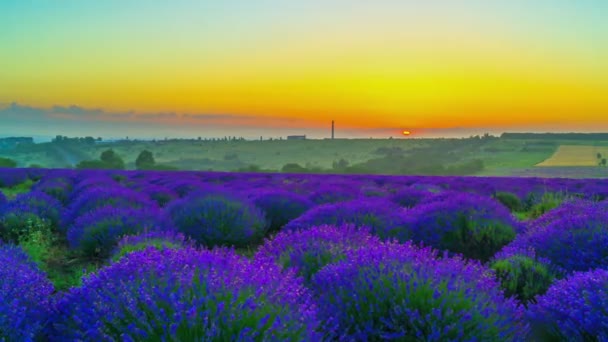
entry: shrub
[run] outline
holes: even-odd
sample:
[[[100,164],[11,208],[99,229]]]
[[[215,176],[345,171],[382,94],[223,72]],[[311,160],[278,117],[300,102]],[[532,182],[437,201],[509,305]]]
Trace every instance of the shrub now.
[[[536,296],[544,294],[561,272],[546,259],[537,257],[533,249],[526,250],[509,248],[511,246],[507,246],[495,256],[489,267],[495,271],[497,279],[500,283],[507,297],[514,297],[522,303],[526,305],[530,302],[534,302]]]
[[[248,201],[228,195],[216,194],[194,194],[183,199],[175,201],[168,206],[167,210],[179,230],[197,242],[208,247],[219,246],[227,246],[244,247],[261,241],[269,228],[263,212]]]
[[[272,191],[259,194],[253,198],[253,203],[263,211],[268,222],[270,231],[277,231],[290,221],[298,217],[313,206],[312,202],[306,198],[296,194],[280,191]]]
[[[53,287],[43,274],[24,252],[21,248],[9,245],[1,245],[0,250],[0,339],[10,341],[31,341],[40,336],[48,320],[50,305],[49,300],[54,291]]]
[[[17,162],[11,159],[3,157],[0,157],[0,168],[13,168],[17,167]]]
[[[321,205],[308,211],[301,216],[284,226],[283,230],[293,230],[304,229],[324,224],[340,226],[344,224],[351,224],[358,227],[365,227],[369,228],[371,233],[384,239],[395,238],[401,241],[407,241],[410,237],[409,231],[405,227],[403,209],[389,201],[385,200],[369,200],[357,200],[332,204]]]
[[[115,262],[131,252],[143,250],[151,246],[158,249],[162,249],[169,248],[176,249],[188,247],[193,247],[191,241],[187,240],[183,234],[172,231],[152,231],[150,232],[142,233],[135,235],[127,235],[123,237],[118,241],[117,246],[112,253],[111,260]]]
[[[34,191],[29,193],[19,195],[12,201],[6,204],[0,215],[0,238],[8,241],[17,242],[21,236],[28,235],[42,227],[48,227],[52,230],[58,226],[59,214],[62,207],[60,202],[46,194],[38,191]]]
[[[514,194],[509,192],[497,192],[494,196],[494,198],[504,205],[512,212],[519,211],[522,209],[522,205],[521,201],[518,196]]]
[[[113,206],[119,208],[153,208],[157,207],[156,203],[149,199],[146,195],[118,186],[113,187],[99,188],[90,188],[82,191],[78,197],[72,201],[62,216],[61,224],[63,228],[67,228],[77,219],[84,214],[106,206]]]
[[[461,254],[469,258],[477,259],[484,262],[489,260],[497,251],[513,240],[520,226],[515,220],[507,209],[499,203],[489,198],[471,194],[462,193],[453,195],[449,201],[438,201],[420,205],[410,210],[407,216],[408,224],[413,240],[435,248]]]
[[[519,235],[512,245],[519,248],[533,248],[538,256],[545,258],[568,273],[575,271],[586,271],[591,269],[608,267],[608,217],[608,212],[605,205],[599,204],[590,206],[580,211],[565,213],[561,217],[550,220],[544,225],[536,225],[529,227],[525,234]]]
[[[529,311],[529,317],[536,328],[536,332],[538,340],[585,341],[608,341],[608,310],[608,270],[598,269],[590,272],[577,272],[567,278],[558,281],[550,287],[546,294],[538,297],[538,303],[532,306]]]
[[[172,223],[169,218],[164,216],[160,211],[153,209],[118,208],[111,206],[106,206],[84,214],[77,219],[67,232],[67,238],[70,248],[80,251],[85,256],[91,258],[107,258],[121,237],[127,235],[135,235],[143,232],[159,230],[174,230]]]
[[[380,243],[379,239],[371,234],[364,228],[358,228],[351,225],[336,226],[322,225],[296,231],[282,231],[273,238],[260,247],[255,257],[259,259],[267,259],[276,263],[284,269],[291,268],[308,283],[313,275],[326,265],[344,259],[347,250],[363,248]]]
[[[164,249],[148,248],[142,251],[130,253],[115,263],[85,278],[81,287],[72,289],[59,300],[53,323],[55,340],[85,340],[106,341],[110,340],[151,341],[175,340],[184,341],[228,341],[235,340],[252,341],[256,340],[315,341],[316,315],[311,296],[298,280],[290,274],[284,274],[274,265],[254,263],[225,250],[199,251],[192,249]]]
[[[543,194],[541,198],[539,203],[533,204],[529,210],[530,211],[529,216],[534,219],[540,217],[545,213],[553,209],[558,207],[565,201],[569,200],[570,198],[569,196],[563,193],[556,193],[548,192]]]
[[[430,341],[459,340],[500,341],[519,340],[528,329],[522,322],[522,314],[514,301],[504,297],[491,272],[476,262],[466,262],[459,258],[449,258],[437,259],[436,253],[428,248],[420,249],[409,243],[404,244],[386,243],[365,248],[356,249],[348,253],[345,260],[326,266],[313,277],[312,282],[318,296],[319,319],[323,322],[322,330],[327,340],[360,341],[400,340],[411,341],[417,340]]]
[[[7,202],[8,202],[6,197],[2,191],[0,191],[0,212],[1,214],[3,210],[3,206],[7,204]]]

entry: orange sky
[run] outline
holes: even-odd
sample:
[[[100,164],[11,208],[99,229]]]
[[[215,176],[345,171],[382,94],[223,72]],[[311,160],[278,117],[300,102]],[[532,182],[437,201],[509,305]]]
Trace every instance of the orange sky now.
[[[461,127],[524,127],[538,125],[561,127],[571,124],[573,129],[605,123],[608,110],[608,46],[600,41],[608,36],[608,25],[601,19],[608,9],[604,2],[590,1],[594,6],[562,1],[541,1],[533,5],[523,1],[497,1],[492,4],[471,0],[457,5],[388,1],[348,6],[338,0],[305,3],[270,1],[256,4],[233,0],[224,4],[204,5],[194,1],[177,1],[172,5],[152,0],[144,7],[133,1],[111,1],[97,5],[66,1],[65,6],[0,5],[0,18],[9,29],[0,34],[1,64],[11,67],[0,69],[0,103],[16,103],[46,108],[56,105],[101,108],[108,112],[135,111],[139,113],[224,114],[272,118],[294,118],[313,126],[321,126],[335,118],[343,127],[364,128],[399,127],[410,129]]]

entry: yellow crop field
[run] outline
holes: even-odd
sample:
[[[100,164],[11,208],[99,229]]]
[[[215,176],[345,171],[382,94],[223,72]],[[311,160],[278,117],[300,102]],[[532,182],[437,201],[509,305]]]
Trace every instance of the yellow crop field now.
[[[535,166],[597,166],[599,161],[596,154],[600,153],[603,158],[608,158],[608,147],[600,146],[569,145],[568,145],[561,145],[552,156],[538,164]]]

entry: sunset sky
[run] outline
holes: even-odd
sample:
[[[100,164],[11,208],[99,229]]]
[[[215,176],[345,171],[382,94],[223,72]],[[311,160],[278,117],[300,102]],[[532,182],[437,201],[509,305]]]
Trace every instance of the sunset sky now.
[[[298,133],[324,137],[333,118],[344,136],[393,136],[405,129],[421,136],[474,131],[608,131],[608,0],[464,0],[460,1],[354,0],[249,0],[195,1],[84,0],[38,1],[6,0],[0,2],[0,134],[32,134],[177,136],[206,135],[280,135]]]

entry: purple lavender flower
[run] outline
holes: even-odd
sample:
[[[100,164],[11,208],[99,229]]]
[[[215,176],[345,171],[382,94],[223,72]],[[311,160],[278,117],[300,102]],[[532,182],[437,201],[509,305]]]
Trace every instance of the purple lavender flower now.
[[[259,192],[254,195],[252,199],[253,203],[263,211],[269,224],[269,231],[277,231],[290,221],[298,217],[312,207],[313,207],[313,203],[305,197],[287,192],[275,190],[276,191],[271,191]]]
[[[353,190],[353,183],[349,186],[344,185],[340,186],[335,184],[331,185],[321,186],[308,197],[315,203],[320,204],[337,203],[352,200],[357,197],[357,192]]]
[[[8,201],[6,197],[3,192],[0,191],[0,214],[2,213],[3,209],[3,208],[7,203]]]
[[[314,274],[326,265],[344,259],[346,252],[352,249],[367,248],[372,245],[380,243],[380,239],[372,235],[364,228],[358,228],[353,225],[331,226],[327,224],[296,231],[282,231],[259,248],[254,258],[268,260],[276,263],[285,269],[290,267],[308,283]]]
[[[308,211],[301,216],[284,226],[283,230],[298,230],[326,224],[339,226],[345,224],[350,224],[360,227],[365,227],[369,228],[371,233],[385,239],[389,239],[394,238],[400,241],[407,241],[410,237],[410,233],[405,224],[404,217],[405,212],[403,208],[387,200],[373,199],[367,199],[331,204],[323,204]]]
[[[72,182],[68,178],[62,177],[56,177],[50,178],[46,177],[46,178],[35,185],[32,189],[32,191],[38,191],[43,192],[53,197],[58,200],[64,205],[68,202],[69,195],[72,191],[73,186]]]
[[[0,187],[12,187],[19,184],[24,182],[28,179],[28,175],[27,170],[23,169],[0,168]]]
[[[119,340],[137,341],[164,340],[197,341],[205,340],[282,341],[316,341],[316,310],[309,292],[293,274],[282,272],[276,265],[260,262],[252,262],[228,250],[160,249],[150,248],[130,253],[115,263],[85,278],[81,287],[73,288],[58,300],[53,318],[53,341],[76,340],[112,341]]]
[[[431,192],[410,187],[406,187],[399,190],[394,194],[390,196],[390,200],[398,204],[403,207],[411,208],[424,201],[428,197],[434,195]]]
[[[9,245],[0,245],[0,339],[8,341],[32,341],[41,335],[49,317],[50,304],[49,300],[54,291],[53,287],[46,277],[29,258],[21,248]]]
[[[434,341],[455,340],[506,341],[521,340],[528,330],[522,319],[523,313],[513,300],[504,298],[503,294],[490,271],[477,262],[468,262],[458,258],[444,257],[438,260],[436,252],[428,248],[421,249],[411,244],[384,243],[349,251],[344,260],[325,266],[311,280],[318,297],[319,318],[323,322],[322,329],[327,340],[350,341],[376,341],[389,339]]]
[[[449,200],[433,202],[418,205],[407,212],[407,224],[412,235],[413,240],[443,250],[448,250],[453,253],[460,253],[467,257],[485,261],[489,260],[493,255],[505,245],[514,239],[517,231],[521,230],[520,225],[503,205],[490,198],[477,195],[463,193],[452,195]]]
[[[62,215],[61,225],[65,230],[80,216],[95,209],[108,206],[114,206],[118,208],[157,208],[156,203],[149,199],[146,195],[138,193],[132,190],[118,186],[102,188],[95,187],[82,191],[80,195],[72,201]]]
[[[532,247],[538,256],[548,259],[555,265],[561,268],[566,272],[581,271],[608,267],[608,219],[607,206],[597,204],[586,207],[578,207],[577,203],[572,205],[581,209],[569,211],[556,210],[553,214],[548,213],[552,218],[542,218],[533,225],[529,227],[525,234],[519,235],[512,243],[514,247],[523,248]],[[558,218],[557,212],[563,213]]]
[[[70,227],[67,233],[67,239],[71,248],[79,251],[88,257],[95,257],[106,258],[122,236],[139,234],[139,233],[151,231],[176,231],[170,219],[157,209],[126,208],[118,208],[111,206],[106,206],[81,215]]]
[[[178,230],[194,240],[198,243],[209,247],[220,246],[227,246],[244,247],[262,241],[268,230],[268,224],[262,211],[247,200],[226,194],[194,194],[172,202],[166,209],[173,220]]]
[[[546,294],[538,297],[538,303],[530,308],[529,315],[538,336],[539,340],[590,341],[604,341],[608,340],[608,290],[608,270],[598,269],[593,271],[583,272],[576,272],[569,277],[558,281],[550,287]]]

